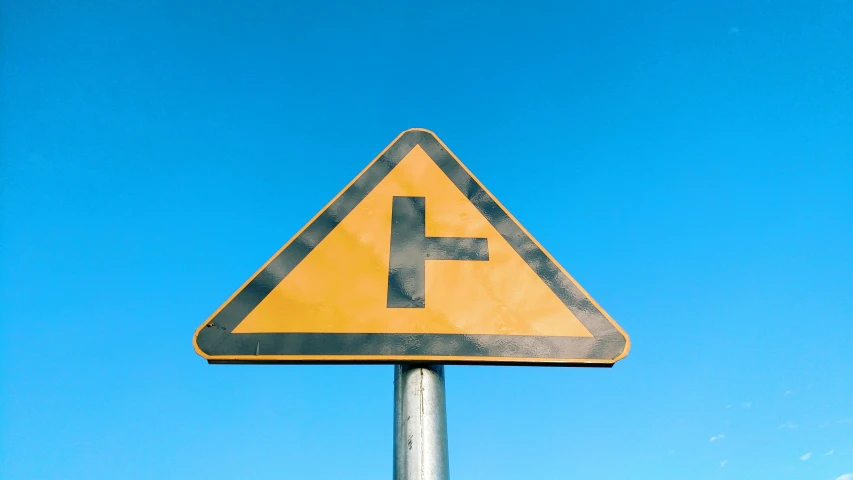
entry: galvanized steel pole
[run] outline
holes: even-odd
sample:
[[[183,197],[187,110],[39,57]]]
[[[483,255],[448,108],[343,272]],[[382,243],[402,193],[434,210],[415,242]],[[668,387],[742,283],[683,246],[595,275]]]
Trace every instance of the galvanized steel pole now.
[[[394,383],[395,394],[394,407],[394,455],[393,480],[449,480],[449,472],[444,367],[440,365],[396,365]]]

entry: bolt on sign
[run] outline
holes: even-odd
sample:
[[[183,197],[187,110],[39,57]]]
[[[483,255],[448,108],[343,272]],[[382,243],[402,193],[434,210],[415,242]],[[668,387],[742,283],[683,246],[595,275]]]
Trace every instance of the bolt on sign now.
[[[431,131],[412,129],[402,133],[197,329],[193,342],[197,353],[212,363],[409,363],[567,365],[610,366],[627,355],[630,343],[626,333],[495,198]]]

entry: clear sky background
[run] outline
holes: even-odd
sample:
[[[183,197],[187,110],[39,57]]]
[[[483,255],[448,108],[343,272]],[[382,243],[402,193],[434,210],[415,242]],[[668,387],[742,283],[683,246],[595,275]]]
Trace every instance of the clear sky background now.
[[[191,348],[192,331],[401,131],[414,126],[432,129],[522,223],[631,335],[632,353],[612,369],[447,367],[451,477],[458,479],[838,479],[853,470],[853,7],[847,1],[569,2],[398,2],[4,1],[0,13],[0,148],[2,173],[0,478],[7,479],[390,479],[392,444],[392,366],[210,366]]]

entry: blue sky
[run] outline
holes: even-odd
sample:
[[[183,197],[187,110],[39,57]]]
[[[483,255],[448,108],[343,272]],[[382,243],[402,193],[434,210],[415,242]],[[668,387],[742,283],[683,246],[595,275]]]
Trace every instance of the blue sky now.
[[[191,348],[192,331],[399,133],[413,126],[433,130],[519,220],[632,336],[632,353],[611,370],[501,367],[448,367],[447,376],[451,475],[456,478],[836,479],[853,471],[853,100],[851,92],[851,8],[849,2],[339,2],[55,2],[6,0],[0,22],[0,140],[2,219],[0,258],[0,386],[0,470],[4,479],[370,479],[391,477],[392,373],[390,366],[208,366]]]

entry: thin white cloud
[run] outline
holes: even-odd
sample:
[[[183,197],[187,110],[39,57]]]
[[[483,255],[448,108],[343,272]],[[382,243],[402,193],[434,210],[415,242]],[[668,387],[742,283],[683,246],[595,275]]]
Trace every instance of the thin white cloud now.
[[[832,449],[830,450],[823,455],[825,456],[829,456],[834,454],[836,450]]]
[[[726,408],[727,409],[731,408],[732,405],[726,405],[725,409]]]
[[[746,402],[743,404],[743,408],[751,408],[751,402]]]
[[[812,452],[808,452],[800,457],[801,462],[802,461],[806,461],[810,459],[812,455]]]
[[[835,480],[853,480],[853,473],[846,473],[848,474],[844,474],[836,478]]]
[[[732,35],[737,35],[741,32],[740,31],[739,27],[735,26],[731,26],[728,31],[729,34]]]
[[[709,441],[712,442],[719,440],[721,440],[725,438],[725,434],[721,434],[719,435],[718,435],[710,437]]]
[[[723,460],[722,462],[721,460],[720,467],[725,467],[727,463],[727,460]]]
[[[797,425],[792,422],[788,421],[778,426],[777,429],[793,429],[798,427],[798,425]]]
[[[793,392],[790,390],[786,390],[784,393],[785,396],[791,395]]]

